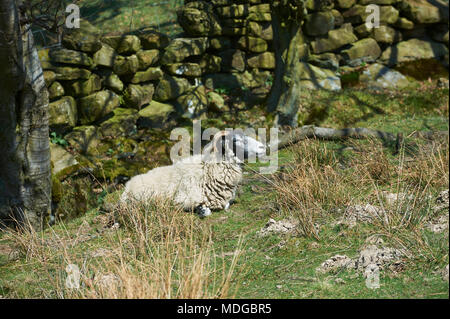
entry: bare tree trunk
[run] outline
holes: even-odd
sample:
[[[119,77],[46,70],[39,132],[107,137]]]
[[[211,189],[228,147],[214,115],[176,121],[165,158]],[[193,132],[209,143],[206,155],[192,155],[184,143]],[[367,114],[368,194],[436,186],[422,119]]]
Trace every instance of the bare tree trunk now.
[[[45,217],[49,215],[51,207],[51,186],[50,157],[48,123],[48,92],[46,88],[42,70],[29,25],[21,25],[17,2],[13,0],[0,0],[0,80],[5,83],[0,84],[0,150],[2,154],[0,162],[0,217],[12,216],[20,222],[29,224],[37,229],[42,229]]]
[[[303,1],[297,1],[274,1],[272,4],[272,25],[274,33],[274,44],[276,59],[275,80],[269,97],[267,103],[267,109],[270,113],[276,111],[275,125],[280,125],[297,126],[297,114],[300,102],[301,89],[300,82],[300,72],[299,63],[304,57],[300,48],[305,41],[302,33],[301,22],[303,14]]]
[[[17,147],[16,138],[16,124],[17,126],[16,110],[17,96],[23,85],[23,76],[21,68],[19,64],[19,56],[22,54],[18,39],[20,39],[19,19],[14,0],[0,0],[0,217],[3,219],[7,217],[10,212],[21,205],[19,175],[20,166],[16,154]]]

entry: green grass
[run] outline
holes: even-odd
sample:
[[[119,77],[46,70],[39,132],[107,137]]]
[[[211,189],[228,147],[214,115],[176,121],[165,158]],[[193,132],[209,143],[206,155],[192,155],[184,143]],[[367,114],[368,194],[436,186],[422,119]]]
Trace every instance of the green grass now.
[[[340,216],[333,208],[333,204],[340,201],[329,194],[313,203],[321,206],[316,221],[320,224],[319,239],[302,236],[276,234],[260,238],[257,233],[271,217],[277,220],[293,215],[281,205],[288,200],[263,178],[253,172],[260,164],[251,164],[246,169],[245,182],[240,188],[236,202],[229,210],[216,212],[208,218],[196,221],[211,230],[211,239],[216,256],[228,266],[232,259],[232,254],[239,246],[239,240],[243,237],[243,245],[235,272],[231,279],[231,287],[237,289],[235,297],[240,298],[449,298],[448,282],[443,280],[439,271],[448,264],[448,229],[440,234],[430,233],[419,220],[406,226],[374,224],[359,224],[353,228],[333,225]],[[315,102],[308,106],[312,109],[327,104],[325,115],[321,114],[309,122],[319,125],[337,127],[358,126],[384,130],[392,133],[401,132],[408,134],[416,130],[448,130],[448,89],[427,89],[375,95],[369,92],[349,89],[338,94],[318,93]],[[385,189],[395,193],[399,174],[397,168],[402,161],[392,148],[384,147],[379,154],[368,141],[319,142],[316,168],[325,170],[329,166],[335,167],[334,158],[345,168],[332,168],[347,179],[343,184],[352,203],[377,203],[372,193],[377,189]],[[43,261],[36,258],[23,256],[16,260],[9,260],[6,251],[12,247],[12,242],[0,233],[0,295],[7,297],[59,297],[52,282],[63,282],[65,261],[57,254],[47,253],[48,260]],[[380,288],[373,290],[367,288],[363,276],[354,270],[343,270],[336,273],[318,274],[315,270],[323,261],[337,254],[346,255],[354,259],[367,238],[375,234],[381,234],[386,246],[397,247],[402,242],[414,256],[406,260],[403,269],[397,272],[386,270],[381,271]],[[89,253],[100,247],[108,248],[108,241],[130,236],[130,232],[123,228],[111,233],[102,233],[94,220],[98,213],[96,208],[80,217],[46,230],[42,238],[49,240],[54,232],[63,238],[76,238],[85,223],[89,224],[86,233],[92,237],[69,248],[68,254],[89,262]],[[413,173],[421,170],[416,169],[403,179],[401,187],[416,185],[434,197],[440,191],[448,187],[448,180],[444,176],[436,177],[430,185],[422,187]],[[299,146],[311,143],[307,142],[279,151],[279,165],[288,171],[298,163]],[[358,170],[363,169],[372,170],[379,158],[388,162],[390,169],[385,180],[376,176],[372,185]],[[431,214],[429,210],[418,207],[415,215]],[[260,117],[262,111],[254,110],[248,116]],[[361,148],[361,152],[346,150],[349,146]],[[341,185],[339,180],[336,186],[336,193]],[[448,147],[444,150],[448,159]],[[329,152],[325,157],[325,147]],[[299,195],[305,190],[299,189]],[[356,175],[362,179],[355,180]]]
[[[121,34],[149,27],[153,28],[171,37],[175,37],[184,32],[177,22],[176,10],[182,6],[184,2],[183,0],[80,0],[76,3],[80,8],[80,14],[81,18],[87,20],[104,34]],[[56,43],[57,41],[55,34],[42,30],[38,27],[34,28],[34,36],[38,47],[46,47]]]
[[[182,31],[181,27],[176,22],[176,9],[183,5],[183,0],[87,0],[80,0],[81,17],[88,20],[95,26],[105,33],[121,33],[128,32],[147,27],[153,27],[160,31],[170,36],[174,36]]]
[[[403,90],[378,92],[348,88],[341,92],[334,92],[320,91],[312,96],[306,96],[306,113],[310,116],[300,116],[300,124],[312,124],[330,127],[357,127],[362,126],[377,129],[385,129],[394,133],[401,131],[428,130],[444,130],[448,128],[448,89],[433,89],[432,85],[428,85],[421,83],[416,83],[411,87]]]
[[[272,214],[266,209],[253,211],[256,206],[263,206],[271,202],[262,200],[267,197],[267,193],[257,197],[247,188],[237,204],[232,207],[232,213],[227,213],[226,228],[220,224],[214,227],[215,236],[215,242],[226,242],[224,250],[231,251],[236,242],[236,235],[244,229],[249,232],[245,247],[248,252],[243,254],[241,260],[245,273],[238,279],[241,283],[237,298],[448,298],[448,283],[443,281],[440,275],[434,274],[428,270],[426,265],[418,265],[399,274],[383,273],[380,280],[381,288],[376,290],[366,288],[364,279],[354,271],[343,271],[334,275],[317,275],[314,269],[327,259],[336,254],[344,254],[352,258],[356,256],[359,249],[366,238],[378,231],[375,227],[368,227],[348,233],[339,231],[328,226],[320,231],[320,241],[298,237],[273,236],[258,238],[253,231],[262,228]],[[448,233],[446,237],[442,234],[438,240],[441,245],[446,243],[448,248]],[[282,241],[287,243],[280,249],[275,246]],[[341,284],[335,282],[335,278],[341,278],[346,282]],[[212,219],[220,219],[222,215],[214,215]],[[446,247],[439,252],[445,254]],[[448,262],[448,253],[446,257]]]

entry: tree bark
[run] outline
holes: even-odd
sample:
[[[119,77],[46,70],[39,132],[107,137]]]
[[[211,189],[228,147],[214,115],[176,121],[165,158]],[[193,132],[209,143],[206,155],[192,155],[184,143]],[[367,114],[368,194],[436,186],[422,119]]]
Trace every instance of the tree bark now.
[[[275,77],[271,92],[267,101],[267,108],[268,112],[276,112],[275,123],[276,126],[286,126],[296,127],[301,94],[300,73],[299,63],[305,58],[302,54],[300,47],[305,41],[302,31],[301,25],[303,14],[303,1],[297,1],[274,1],[272,4],[272,26],[274,33],[274,45],[276,60]]]
[[[23,80],[23,76],[19,62],[19,57],[21,53],[18,39],[20,39],[19,19],[14,0],[0,0],[0,155],[0,217],[3,219],[7,217],[11,211],[20,206],[19,164],[16,154],[17,147],[16,138],[16,97],[22,86]]]
[[[48,123],[48,92],[46,88],[42,69],[34,43],[31,30],[29,24],[21,25],[17,0],[0,0],[0,78],[3,83],[0,86],[0,150],[2,154],[0,162],[0,217],[13,218],[23,224],[30,225],[36,229],[41,229],[44,224],[44,218],[49,215],[51,208],[51,180],[49,138]]]

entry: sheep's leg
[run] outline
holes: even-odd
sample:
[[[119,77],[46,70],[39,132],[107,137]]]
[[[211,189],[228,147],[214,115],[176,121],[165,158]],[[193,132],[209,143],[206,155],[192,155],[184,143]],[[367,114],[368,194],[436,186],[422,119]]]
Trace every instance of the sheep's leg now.
[[[203,205],[198,206],[195,208],[195,212],[201,216],[201,217],[205,217],[211,215],[211,209],[206,206],[202,204]]]
[[[225,211],[229,210],[231,204],[234,203],[236,195],[236,189],[233,189],[232,197],[226,205],[225,204],[224,210],[227,210]]]

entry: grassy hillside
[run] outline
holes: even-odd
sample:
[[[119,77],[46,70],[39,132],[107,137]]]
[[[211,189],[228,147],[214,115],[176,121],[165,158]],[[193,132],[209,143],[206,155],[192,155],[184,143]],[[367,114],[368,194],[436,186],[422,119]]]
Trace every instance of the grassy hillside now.
[[[182,28],[177,24],[177,20],[176,9],[183,5],[184,0],[80,0],[76,3],[79,5],[81,18],[87,20],[105,34],[121,34],[147,27],[151,27],[171,37],[175,37],[183,32]],[[55,34],[43,30],[35,26],[34,35],[38,47],[47,47],[58,42]]]
[[[63,297],[202,298],[225,297],[250,298],[448,298],[448,282],[443,279],[442,271],[449,263],[448,208],[439,208],[438,196],[449,184],[449,157],[448,138],[429,140],[419,139],[410,134],[416,131],[448,130],[448,89],[437,88],[434,83],[424,82],[412,90],[375,93],[357,89],[347,89],[338,93],[321,92],[306,100],[303,106],[313,115],[302,119],[302,123],[331,127],[369,127],[394,133],[403,132],[406,140],[398,152],[393,145],[383,145],[379,140],[303,141],[279,151],[279,169],[275,174],[262,176],[256,172],[260,164],[246,165],[244,181],[239,190],[236,202],[228,211],[219,211],[204,219],[184,212],[166,201],[118,210],[114,213],[100,213],[98,208],[89,210],[84,216],[58,224],[42,233],[9,231],[0,234],[0,294],[4,297]],[[346,256],[353,262],[362,256],[362,251],[374,246],[389,252],[379,257],[380,273],[380,289],[367,289],[364,269],[336,264],[337,258],[320,267],[327,260],[336,255]],[[66,289],[66,266],[76,264],[82,272],[80,289]],[[280,232],[269,232],[273,227],[265,228],[269,219],[287,222]],[[240,118],[248,113],[247,124],[265,114],[260,110],[239,113]],[[354,206],[368,204],[376,208],[376,215]],[[113,203],[119,192],[114,192],[100,200]],[[399,200],[392,200],[392,194],[400,194]]]
[[[174,35],[182,31],[181,27],[176,22],[176,9],[184,4],[184,0],[88,0],[80,0],[81,17],[88,20],[95,26],[105,33],[121,33],[131,31],[145,27],[153,27],[169,35]]]

